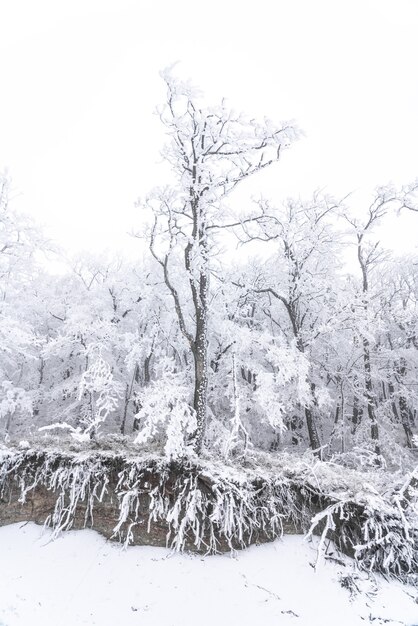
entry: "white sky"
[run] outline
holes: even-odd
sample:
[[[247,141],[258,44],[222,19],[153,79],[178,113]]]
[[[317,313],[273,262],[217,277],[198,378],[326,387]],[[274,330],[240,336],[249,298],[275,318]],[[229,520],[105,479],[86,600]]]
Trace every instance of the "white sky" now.
[[[161,184],[164,169],[158,168],[159,152],[164,139],[158,119],[152,112],[165,96],[159,70],[179,59],[178,73],[190,78],[205,91],[207,102],[215,102],[225,95],[235,108],[281,121],[294,117],[307,134],[270,173],[251,183],[255,194],[261,185],[278,199],[294,194],[309,194],[316,188],[326,186],[329,193],[344,194],[353,190],[370,191],[378,184],[408,182],[418,177],[418,0],[278,0],[198,2],[191,0],[0,0],[0,40],[1,88],[0,107],[0,167],[8,166],[13,179],[17,205],[47,224],[50,233],[71,250],[133,247],[140,244],[124,236],[139,219],[133,203],[155,184]],[[398,247],[413,245],[418,231],[418,216],[410,214],[394,221],[385,238],[396,237]]]

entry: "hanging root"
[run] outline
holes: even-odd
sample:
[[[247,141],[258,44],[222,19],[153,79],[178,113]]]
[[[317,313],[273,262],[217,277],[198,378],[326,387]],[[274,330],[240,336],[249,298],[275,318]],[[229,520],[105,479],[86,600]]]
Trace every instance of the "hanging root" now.
[[[374,492],[362,493],[360,497],[351,497],[333,503],[313,517],[308,535],[319,534],[321,538],[318,553],[319,558],[326,538],[331,539],[340,551],[353,557],[362,570],[377,571],[388,577],[395,577],[404,581],[418,583],[418,495],[416,470],[407,479],[401,488],[383,496]]]
[[[190,550],[213,553],[242,548],[251,544],[274,540],[289,532],[316,534],[320,536],[318,556],[327,539],[332,540],[340,551],[355,558],[361,568],[410,581],[418,572],[418,549],[417,478],[414,472],[400,487],[383,496],[373,489],[363,491],[357,496],[342,490],[337,497],[335,490],[326,489],[312,469],[291,474],[285,471],[239,468],[189,459],[172,463],[156,456],[140,460],[103,452],[76,454],[57,451],[9,450],[0,452],[0,525],[28,519],[44,523],[52,528],[53,537],[70,528],[93,527],[107,536],[128,544],[166,545],[177,551]]]

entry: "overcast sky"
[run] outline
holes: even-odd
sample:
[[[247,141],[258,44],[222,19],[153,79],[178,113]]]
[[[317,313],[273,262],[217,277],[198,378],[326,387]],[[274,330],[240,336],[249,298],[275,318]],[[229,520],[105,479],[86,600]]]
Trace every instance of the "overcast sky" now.
[[[0,0],[0,167],[7,166],[12,176],[17,205],[47,224],[50,233],[70,249],[85,248],[96,250],[124,247],[124,233],[139,221],[133,202],[154,185],[164,183],[157,163],[164,136],[153,110],[164,98],[164,87],[158,71],[175,61],[180,61],[176,72],[200,86],[211,104],[225,96],[234,107],[255,115],[266,115],[278,122],[294,117],[306,135],[265,178],[252,182],[254,194],[260,185],[278,199],[291,195],[308,195],[319,186],[339,195],[358,189],[359,198],[379,184],[408,182],[418,177],[418,0],[260,0],[256,2],[176,0]],[[395,234],[398,246],[413,244],[418,227],[417,216],[409,214],[392,224],[386,238]]]

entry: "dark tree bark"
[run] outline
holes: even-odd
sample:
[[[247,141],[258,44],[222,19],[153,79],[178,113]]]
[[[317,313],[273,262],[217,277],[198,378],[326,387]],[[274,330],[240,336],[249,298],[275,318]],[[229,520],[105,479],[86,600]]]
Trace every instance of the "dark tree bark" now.
[[[375,455],[380,456],[381,452],[379,441],[379,429],[376,414],[376,401],[372,379],[371,357],[370,340],[363,334],[361,338],[363,353],[364,379],[366,408],[370,424],[370,433],[371,439],[374,444]],[[361,305],[364,313],[364,322],[368,317],[369,279],[369,271],[376,259],[375,255],[377,246],[377,243],[368,254],[365,253],[363,244],[364,234],[380,216],[378,207],[376,210],[370,209],[369,219],[364,228],[357,231],[357,256],[361,270],[362,280],[362,301]]]
[[[414,448],[413,439],[413,433],[411,421],[411,414],[406,397],[405,396],[402,392],[399,396],[399,405],[401,422],[405,433],[408,448]],[[397,366],[397,371],[401,383],[403,382],[406,376],[407,370],[406,358],[401,357]]]

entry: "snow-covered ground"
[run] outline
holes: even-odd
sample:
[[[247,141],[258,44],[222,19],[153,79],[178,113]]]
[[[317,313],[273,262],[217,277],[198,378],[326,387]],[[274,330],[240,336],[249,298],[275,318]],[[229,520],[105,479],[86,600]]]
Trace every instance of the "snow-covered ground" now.
[[[124,550],[90,530],[68,532],[56,541],[49,542],[50,532],[30,523],[23,526],[17,524],[0,528],[0,626],[197,626],[231,625],[248,626],[354,626],[367,624],[418,625],[418,590],[378,578],[356,573],[348,558],[345,565],[334,561],[321,562],[315,570],[316,554],[314,547],[299,536],[287,536],[281,541],[249,549],[238,554],[206,557],[172,554],[163,548],[134,547]],[[343,576],[353,591],[340,584]]]

